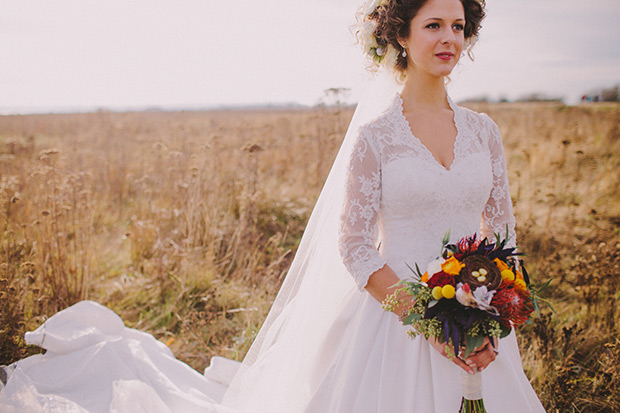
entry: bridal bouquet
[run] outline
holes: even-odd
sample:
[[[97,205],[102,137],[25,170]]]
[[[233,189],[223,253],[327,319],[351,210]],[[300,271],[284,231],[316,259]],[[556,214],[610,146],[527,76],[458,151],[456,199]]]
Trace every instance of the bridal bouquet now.
[[[507,239],[497,234],[494,242],[474,236],[463,238],[455,244],[448,244],[449,232],[443,239],[441,257],[429,263],[426,272],[422,273],[416,263],[413,280],[400,282],[401,288],[384,300],[384,309],[391,311],[411,302],[402,316],[403,324],[412,326],[409,334],[413,337],[422,334],[427,338],[433,338],[446,343],[446,350],[449,356],[466,358],[488,338],[495,344],[495,339],[507,336],[513,328],[524,323],[538,306],[537,290],[530,287],[529,278],[524,267],[519,268],[516,249],[506,246]],[[481,373],[472,375],[462,372],[463,398],[460,412],[485,412],[482,396]],[[412,296],[414,300],[403,300],[408,295]]]

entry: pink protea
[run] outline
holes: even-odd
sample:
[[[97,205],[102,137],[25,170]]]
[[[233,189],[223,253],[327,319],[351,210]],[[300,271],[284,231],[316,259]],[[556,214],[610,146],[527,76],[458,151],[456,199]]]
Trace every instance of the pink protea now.
[[[508,327],[520,325],[526,322],[533,309],[532,299],[527,289],[516,288],[514,281],[504,281],[501,289],[497,290],[490,305],[495,307],[499,311],[502,324]]]

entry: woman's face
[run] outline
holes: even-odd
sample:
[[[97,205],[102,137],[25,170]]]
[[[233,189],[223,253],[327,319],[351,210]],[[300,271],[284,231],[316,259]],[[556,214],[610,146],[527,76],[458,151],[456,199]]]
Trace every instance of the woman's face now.
[[[460,0],[428,0],[426,4],[421,8],[411,22],[409,36],[401,41],[407,48],[409,62],[407,71],[422,72],[437,77],[449,75],[460,58],[463,48],[465,19],[463,6]]]

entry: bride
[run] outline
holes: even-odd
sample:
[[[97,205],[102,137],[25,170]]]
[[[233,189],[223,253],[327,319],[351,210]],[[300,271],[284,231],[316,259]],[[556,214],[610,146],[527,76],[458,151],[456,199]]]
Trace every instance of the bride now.
[[[360,102],[339,153],[308,224],[294,262],[262,328],[244,361],[239,366],[225,359],[216,359],[203,377],[173,357],[165,347],[146,334],[125,328],[118,317],[95,303],[84,302],[55,315],[26,339],[48,350],[46,354],[31,357],[10,366],[6,387],[0,394],[2,410],[95,411],[326,412],[457,412],[462,397],[460,371],[482,374],[484,403],[490,412],[534,412],[545,411],[524,374],[514,333],[499,341],[496,349],[487,341],[466,359],[447,357],[444,344],[419,336],[411,341],[396,314],[385,312],[380,305],[399,280],[412,276],[408,266],[419,264],[422,268],[440,253],[442,236],[449,229],[453,241],[476,232],[485,237],[508,229],[514,242],[514,223],[502,143],[498,128],[488,116],[459,107],[447,96],[444,83],[456,64],[476,39],[484,13],[484,0],[369,0],[359,15],[358,37],[373,66],[391,72],[400,82],[377,82],[372,92]]]

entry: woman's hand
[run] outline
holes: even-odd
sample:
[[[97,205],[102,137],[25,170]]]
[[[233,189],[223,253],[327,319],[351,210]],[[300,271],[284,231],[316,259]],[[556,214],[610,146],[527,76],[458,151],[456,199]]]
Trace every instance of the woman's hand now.
[[[470,374],[475,374],[476,370],[482,372],[497,356],[497,339],[495,339],[495,349],[487,337],[485,338],[483,344],[472,352],[466,360],[454,355],[454,350],[445,342],[440,342],[435,338],[430,338],[428,341],[439,353],[450,360]]]
[[[488,337],[485,337],[482,345],[473,351],[465,361],[468,366],[475,369],[477,368],[480,372],[487,368],[489,364],[495,360],[498,354],[498,340],[495,338],[492,344]]]
[[[450,346],[447,342],[440,342],[435,338],[433,337],[428,339],[429,343],[443,356],[449,359],[468,373],[471,374],[475,374],[474,368],[465,363],[466,362],[454,354],[454,348]]]

